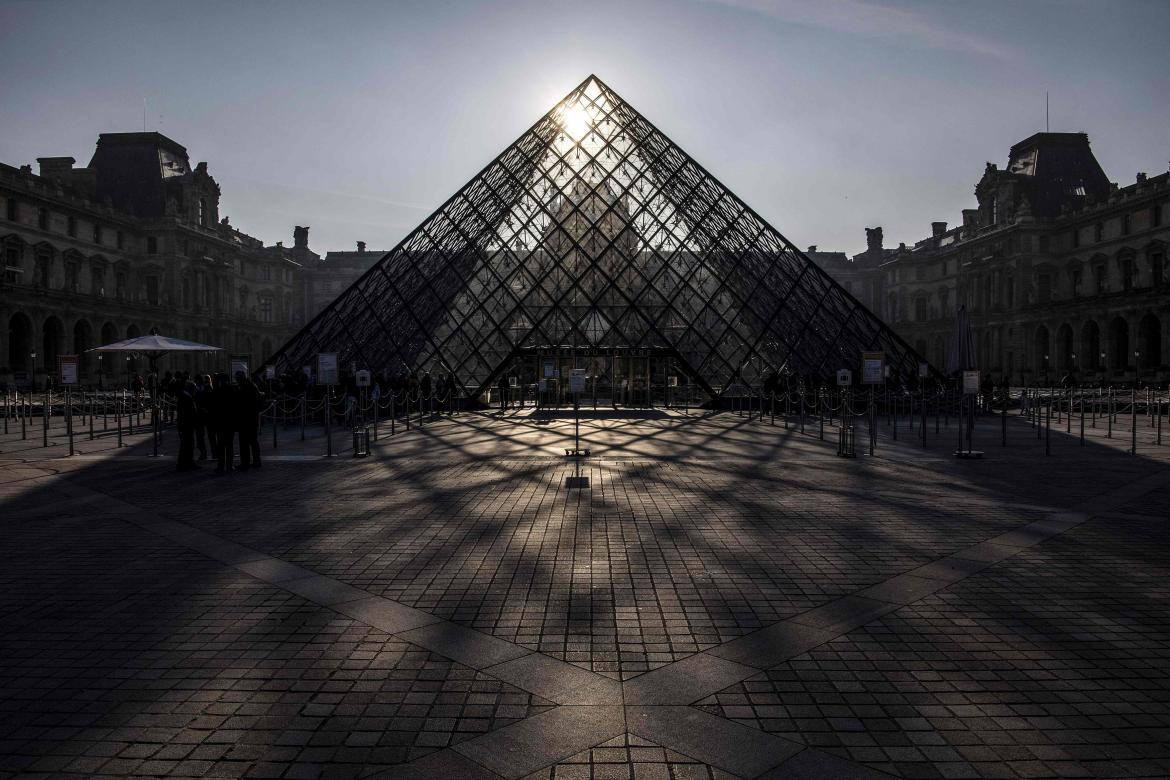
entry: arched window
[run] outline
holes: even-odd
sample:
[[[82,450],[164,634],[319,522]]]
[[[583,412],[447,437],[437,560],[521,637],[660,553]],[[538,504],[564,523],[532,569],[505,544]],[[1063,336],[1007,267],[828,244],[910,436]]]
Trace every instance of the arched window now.
[[[1138,364],[1141,369],[1154,370],[1162,365],[1161,326],[1159,318],[1151,314],[1146,314],[1139,323],[1138,338],[1138,350],[1140,354]]]
[[[1081,363],[1087,370],[1101,370],[1103,366],[1101,355],[1100,329],[1095,321],[1089,320],[1082,326],[1081,347]]]
[[[1111,351],[1108,368],[1116,370],[1122,370],[1129,366],[1131,358],[1129,351],[1129,332],[1127,323],[1122,317],[1117,317],[1110,323],[1110,333]]]

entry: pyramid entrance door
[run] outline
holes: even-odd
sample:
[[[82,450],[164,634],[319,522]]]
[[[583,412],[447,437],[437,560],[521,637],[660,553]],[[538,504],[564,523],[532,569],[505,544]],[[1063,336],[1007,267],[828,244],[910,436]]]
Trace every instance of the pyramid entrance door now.
[[[719,401],[727,388],[756,388],[772,373],[816,374],[827,379],[840,367],[856,368],[862,351],[884,351],[891,374],[906,379],[916,375],[921,356],[602,81],[588,77],[317,316],[268,361],[279,372],[298,372],[321,352],[338,352],[340,364],[390,374],[427,370],[436,375],[451,373],[464,396],[478,402],[516,367],[538,383],[545,359],[563,360],[566,349],[593,371],[599,402],[652,405],[666,399],[671,376],[706,400]]]
[[[692,403],[695,386],[690,370],[675,351],[669,349],[573,347],[551,347],[521,348],[509,363],[506,372],[508,383],[520,386],[519,395],[545,406],[557,407],[570,406],[573,402],[568,380],[573,370],[584,370],[585,390],[578,400],[583,408],[658,409]]]

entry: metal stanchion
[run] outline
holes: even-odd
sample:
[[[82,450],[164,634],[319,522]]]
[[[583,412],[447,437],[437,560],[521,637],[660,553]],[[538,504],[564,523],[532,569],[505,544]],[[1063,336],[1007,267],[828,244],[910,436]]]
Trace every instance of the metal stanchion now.
[[[331,410],[331,402],[329,388],[327,388],[323,404],[325,415],[325,430],[327,442],[327,452],[326,457],[333,457]]]
[[[1137,417],[1136,394],[1136,386],[1131,389],[1131,446],[1130,453],[1137,455]]]
[[[1048,396],[1046,407],[1045,440],[1045,454],[1050,455],[1051,426],[1052,420],[1052,395]]]
[[[120,449],[123,445],[122,416],[122,410],[123,404],[119,402],[119,394],[115,392],[114,402],[117,430],[117,445]]]
[[[1007,443],[1007,422],[1008,400],[1009,394],[1006,392],[1004,398],[1002,399],[1001,422],[1001,447],[1006,447]]]
[[[1080,418],[1080,446],[1085,446],[1085,420],[1084,397],[1084,392],[1082,389],[1080,392],[1079,414]]]
[[[278,445],[278,436],[275,411],[277,400],[273,400],[270,408],[273,408],[272,431],[272,444],[273,450],[276,450]],[[282,409],[284,408],[282,403]]]
[[[70,402],[70,395],[68,385],[65,390],[64,398],[65,408],[64,412],[65,418],[66,433],[69,445],[69,455],[72,456],[75,454],[72,425],[72,410]]]
[[[46,389],[44,399],[42,414],[43,422],[43,447],[48,447],[48,436],[49,418],[51,413],[50,409],[51,399],[51,391]]]

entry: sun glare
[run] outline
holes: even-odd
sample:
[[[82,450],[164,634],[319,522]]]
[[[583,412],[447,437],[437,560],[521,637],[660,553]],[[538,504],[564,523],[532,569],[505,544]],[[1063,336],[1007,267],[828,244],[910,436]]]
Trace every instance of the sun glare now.
[[[562,120],[564,131],[575,141],[580,141],[590,130],[590,117],[584,108],[579,105],[574,105],[565,112]]]

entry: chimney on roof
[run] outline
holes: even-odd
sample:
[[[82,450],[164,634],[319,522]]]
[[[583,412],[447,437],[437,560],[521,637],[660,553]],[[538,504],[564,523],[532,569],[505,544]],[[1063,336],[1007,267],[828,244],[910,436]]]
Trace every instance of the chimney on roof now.
[[[807,248],[807,253],[811,254],[817,252],[817,245],[809,245],[808,250]]]
[[[946,232],[948,223],[944,221],[935,221],[931,223],[932,231],[932,236],[936,238],[939,237]]]
[[[283,242],[281,241],[277,241],[275,246],[279,249],[283,249]]]
[[[1136,183],[1145,183],[1148,177],[1146,172],[1138,172],[1136,175]]]
[[[357,253],[365,253],[366,249],[366,243],[363,241],[357,241]]]
[[[49,178],[71,172],[76,159],[72,157],[38,157],[37,160],[39,164],[39,176]]]
[[[308,249],[308,238],[309,226],[294,226],[294,247],[297,249]]]
[[[867,250],[869,253],[879,259],[883,248],[883,231],[880,226],[873,228],[866,228]]]

